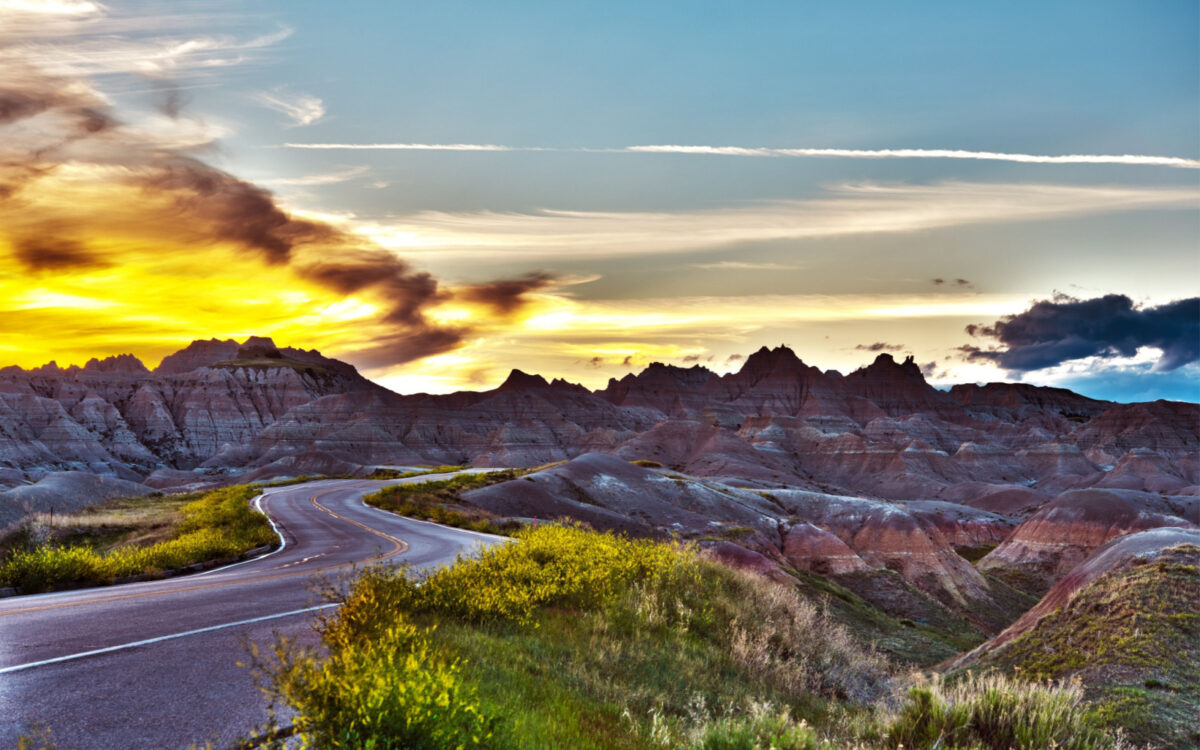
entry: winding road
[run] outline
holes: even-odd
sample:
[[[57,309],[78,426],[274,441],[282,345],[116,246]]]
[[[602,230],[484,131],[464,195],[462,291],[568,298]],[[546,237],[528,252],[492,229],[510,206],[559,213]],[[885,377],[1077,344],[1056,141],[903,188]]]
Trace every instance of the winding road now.
[[[227,748],[267,720],[267,702],[254,683],[251,670],[237,664],[248,660],[250,642],[268,650],[277,632],[315,643],[311,624],[326,605],[313,591],[314,575],[333,575],[370,561],[406,562],[418,570],[444,565],[482,545],[499,543],[501,538],[404,518],[362,504],[362,497],[384,485],[428,480],[434,476],[392,481],[326,480],[268,490],[257,500],[285,541],[282,548],[256,559],[194,575],[119,586],[0,599],[0,747],[16,747],[18,736],[38,725],[49,727],[59,750],[204,747]]]

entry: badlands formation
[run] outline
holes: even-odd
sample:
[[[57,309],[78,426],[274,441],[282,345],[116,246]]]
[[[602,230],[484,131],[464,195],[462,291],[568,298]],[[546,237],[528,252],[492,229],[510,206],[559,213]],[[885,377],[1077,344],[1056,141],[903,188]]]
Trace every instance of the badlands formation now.
[[[916,364],[884,355],[847,376],[807,366],[787,347],[757,350],[731,375],[655,363],[597,390],[516,371],[496,390],[445,395],[397,395],[361,377],[353,367],[310,351],[278,347],[266,338],[245,341],[196,341],[151,371],[130,354],[92,361],[83,367],[0,370],[0,525],[11,526],[30,512],[129,495],[301,475],[366,475],[379,466],[466,464],[483,467],[544,467],[517,479],[466,493],[460,501],[498,516],[549,519],[567,517],[631,534],[692,539],[732,563],[776,574],[784,567],[827,578],[872,605],[919,623],[957,621],[980,636],[1000,633],[1046,594],[1070,597],[1070,574],[1122,536],[1166,527],[1192,533],[1200,523],[1200,405],[1175,402],[1120,404],[1091,399],[1066,390],[1015,384],[963,385],[942,392],[928,385]],[[1140,537],[1174,544],[1179,534]]]

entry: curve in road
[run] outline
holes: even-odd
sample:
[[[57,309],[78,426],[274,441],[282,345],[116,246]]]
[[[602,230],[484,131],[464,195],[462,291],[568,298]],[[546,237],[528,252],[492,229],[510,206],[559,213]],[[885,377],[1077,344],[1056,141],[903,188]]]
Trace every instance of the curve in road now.
[[[19,735],[39,726],[49,727],[60,748],[111,748],[229,746],[268,719],[267,704],[249,668],[238,664],[248,659],[250,644],[269,650],[277,634],[315,644],[312,626],[316,613],[337,605],[317,601],[314,584],[363,564],[383,560],[411,565],[418,572],[445,565],[483,545],[501,543],[503,538],[400,517],[362,503],[362,496],[388,484],[430,480],[426,477],[386,482],[327,480],[266,490],[256,501],[272,521],[283,542],[281,548],[255,559],[192,576],[103,588],[0,599],[0,746],[15,746]]]

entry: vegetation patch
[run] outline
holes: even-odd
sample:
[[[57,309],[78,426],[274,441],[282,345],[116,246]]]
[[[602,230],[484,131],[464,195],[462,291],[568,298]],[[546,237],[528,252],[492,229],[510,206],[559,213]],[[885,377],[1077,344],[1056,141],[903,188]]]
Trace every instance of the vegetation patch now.
[[[969,546],[960,546],[955,548],[956,554],[973,564],[977,562],[997,547],[999,545],[993,544],[985,544],[987,545]]]
[[[485,510],[464,504],[459,498],[463,492],[518,478],[528,472],[510,469],[483,473],[463,473],[447,479],[418,483],[388,486],[363,498],[367,504],[404,516],[434,522],[448,526],[495,534],[510,534],[522,526],[518,522],[500,519]],[[457,471],[460,467],[440,467],[432,472]]]
[[[498,545],[415,582],[404,571],[381,566],[362,571],[341,599],[343,606],[320,623],[321,646],[305,650],[285,641],[257,665],[265,672],[277,705],[294,712],[297,740],[305,747],[676,748],[736,750],[895,746],[902,732],[924,728],[915,695],[903,695],[898,668],[793,587],[720,565],[692,548],[593,532],[577,526],[557,525],[519,531],[513,543]],[[1060,714],[1049,728],[1023,693],[1010,701],[994,735],[970,734],[972,747],[998,747],[980,736],[1083,737],[1074,747],[1107,747],[1107,737],[1072,713]],[[985,701],[964,688],[952,696],[936,695],[954,705]],[[965,747],[944,738],[905,748]],[[1048,700],[1057,700],[1061,688],[1042,686]],[[975,690],[1010,687],[998,678]]]
[[[274,543],[277,539],[266,516],[250,507],[250,501],[261,489],[247,485],[176,497],[126,499],[95,506],[75,515],[56,517],[54,530],[43,534],[40,517],[14,541],[0,566],[0,586],[14,586],[25,594],[80,586],[108,584],[119,578],[138,576],[155,577],[200,563],[236,557],[253,548]]]
[[[1088,713],[1082,690],[1076,685],[1018,682],[999,675],[972,675],[954,684],[936,680],[928,686],[911,688],[907,702],[892,721],[886,732],[887,745],[899,748],[993,748],[997,750],[1055,748],[1066,750],[1082,750],[1115,746],[1114,742]]]
[[[426,475],[456,472],[469,468],[467,465],[442,465],[430,467],[421,467],[417,470],[402,471],[395,469],[377,467],[365,478],[373,480],[381,480],[400,479]]]

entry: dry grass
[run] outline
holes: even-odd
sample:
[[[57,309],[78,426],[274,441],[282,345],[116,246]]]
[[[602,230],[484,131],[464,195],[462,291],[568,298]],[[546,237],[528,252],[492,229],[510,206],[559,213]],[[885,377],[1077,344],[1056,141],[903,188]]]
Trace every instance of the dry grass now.
[[[871,646],[854,638],[848,630],[810,602],[799,597],[795,590],[747,572],[735,571],[743,611],[732,620],[729,642],[734,659],[759,680],[771,683],[788,693],[807,692],[860,702],[876,700],[891,690],[890,663]]]

